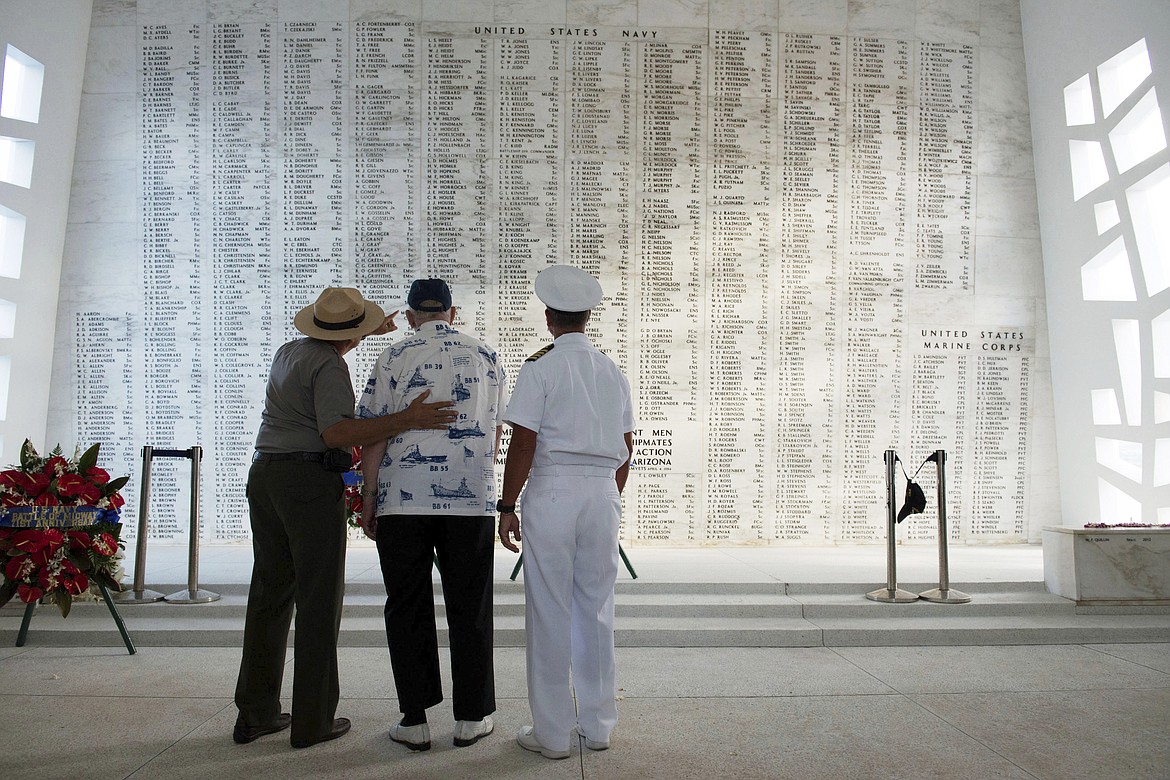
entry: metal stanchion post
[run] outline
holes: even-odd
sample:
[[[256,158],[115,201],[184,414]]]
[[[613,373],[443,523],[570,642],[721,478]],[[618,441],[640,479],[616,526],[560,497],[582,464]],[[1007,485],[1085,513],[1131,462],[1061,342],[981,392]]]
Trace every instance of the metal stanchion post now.
[[[971,601],[971,595],[949,588],[948,535],[946,519],[946,511],[945,450],[935,450],[935,457],[938,480],[937,490],[939,549],[939,587],[919,594],[920,598],[933,603],[966,603]]]
[[[885,451],[884,457],[886,466],[887,498],[887,586],[867,593],[866,598],[880,602],[895,603],[905,603],[917,601],[918,595],[897,587],[896,568],[896,512],[895,470],[896,452],[890,449]]]
[[[200,527],[199,506],[200,502],[199,481],[202,450],[201,446],[192,446],[188,452],[192,465],[191,476],[191,487],[188,579],[187,588],[166,596],[166,602],[180,604],[207,603],[220,599],[220,594],[198,588],[198,556]]]
[[[147,520],[149,500],[149,488],[153,448],[148,445],[143,447],[142,455],[143,459],[141,482],[135,564],[132,590],[118,592],[113,598],[120,603],[152,603],[164,599],[163,594],[156,591],[144,589],[147,540]]]

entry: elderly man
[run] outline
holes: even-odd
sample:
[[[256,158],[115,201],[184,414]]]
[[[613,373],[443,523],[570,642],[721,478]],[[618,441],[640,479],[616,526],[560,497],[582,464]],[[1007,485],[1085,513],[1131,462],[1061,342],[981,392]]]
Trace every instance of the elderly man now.
[[[606,750],[617,719],[613,630],[614,586],[617,572],[621,492],[628,476],[634,423],[629,383],[614,363],[591,344],[584,331],[592,310],[602,299],[600,283],[586,272],[569,266],[551,266],[537,274],[535,294],[546,306],[546,324],[555,342],[531,356],[521,368],[504,419],[513,427],[499,505],[499,536],[505,547],[517,553],[522,531],[515,504],[526,481],[522,504],[526,606],[527,678],[533,725],[521,728],[516,738],[523,748],[556,760],[568,757],[573,726],[589,750]]]
[[[457,417],[449,401],[426,403],[424,393],[410,406],[394,414],[362,420],[354,419],[354,395],[347,366],[342,357],[368,335],[394,331],[393,318],[352,288],[329,288],[295,317],[294,326],[307,337],[283,344],[273,359],[247,487],[255,562],[248,597],[241,664],[235,696],[239,714],[232,738],[242,744],[292,726],[291,746],[301,748],[342,736],[350,729],[349,719],[334,717],[339,697],[336,645],[341,613],[347,533],[342,472],[350,467],[349,447],[381,441],[409,429],[444,429]],[[295,605],[296,617],[292,715],[279,711],[288,633]]]
[[[362,523],[367,535],[376,540],[387,594],[384,621],[402,720],[390,729],[390,739],[418,752],[431,748],[431,736],[425,710],[442,701],[431,569],[437,556],[449,631],[456,747],[469,746],[493,731],[494,696],[492,586],[496,486],[494,464],[500,436],[500,416],[507,400],[505,375],[494,348],[452,327],[456,314],[448,284],[441,279],[419,279],[409,289],[407,318],[414,332],[385,351],[377,363],[359,404],[358,416],[377,416],[403,409],[424,393],[452,401],[459,418],[445,431],[408,431],[363,449],[362,468],[366,487]]]

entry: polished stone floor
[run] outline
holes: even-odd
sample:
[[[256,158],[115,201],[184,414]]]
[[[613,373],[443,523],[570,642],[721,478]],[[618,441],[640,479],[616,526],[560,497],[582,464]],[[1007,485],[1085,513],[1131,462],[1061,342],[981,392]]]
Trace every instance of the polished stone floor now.
[[[706,648],[619,647],[619,724],[610,750],[596,753],[574,747],[569,760],[553,762],[518,748],[513,735],[528,719],[522,648],[496,650],[497,732],[470,748],[453,748],[450,703],[430,710],[434,748],[415,754],[388,740],[387,729],[397,719],[397,704],[385,649],[349,646],[340,650],[342,697],[338,713],[354,720],[353,732],[334,742],[294,751],[282,733],[240,747],[229,736],[236,714],[231,698],[240,655],[238,648],[142,647],[131,657],[122,648],[37,647],[32,639],[26,648],[0,647],[0,732],[6,735],[0,774],[6,778],[347,778],[638,778],[963,779],[1006,778],[1142,780],[1170,778],[1170,643],[1003,646]],[[644,580],[712,581],[882,582],[885,550],[852,548],[841,550],[630,551]],[[952,581],[1023,581],[1043,578],[1038,548],[1021,545],[1008,548],[967,548],[952,552]],[[204,584],[246,581],[249,562],[246,546],[205,549],[201,567]],[[185,581],[185,552],[150,550],[150,583]],[[935,561],[929,551],[902,555],[908,578],[929,582]],[[376,576],[376,557],[359,547],[350,551],[349,581]],[[497,578],[507,577],[512,557],[497,558]]]
[[[921,778],[1009,778],[1143,780],[1170,777],[1170,644],[895,648],[619,648],[619,722],[610,751],[573,750],[568,760],[554,762],[520,749],[512,737],[528,717],[521,649],[497,650],[497,732],[472,747],[454,748],[449,704],[430,710],[434,748],[414,754],[386,737],[398,713],[386,652],[376,648],[341,649],[341,714],[355,722],[350,735],[300,751],[291,749],[284,733],[241,746],[230,740],[235,711],[231,698],[240,651],[227,648],[141,648],[134,657],[117,648],[0,648],[0,731],[5,734],[4,778],[167,778],[523,778]]]

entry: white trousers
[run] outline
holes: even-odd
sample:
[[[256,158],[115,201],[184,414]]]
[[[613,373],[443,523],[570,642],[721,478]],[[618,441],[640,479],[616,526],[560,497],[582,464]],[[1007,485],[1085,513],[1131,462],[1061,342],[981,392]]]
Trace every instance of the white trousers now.
[[[526,598],[527,678],[534,733],[542,745],[551,750],[568,750],[571,732],[576,724],[580,734],[592,740],[607,741],[617,721],[613,623],[615,582],[618,569],[618,536],[621,503],[612,471],[590,468],[555,467],[556,474],[534,469],[521,502],[524,577]],[[574,713],[573,690],[577,705]]]

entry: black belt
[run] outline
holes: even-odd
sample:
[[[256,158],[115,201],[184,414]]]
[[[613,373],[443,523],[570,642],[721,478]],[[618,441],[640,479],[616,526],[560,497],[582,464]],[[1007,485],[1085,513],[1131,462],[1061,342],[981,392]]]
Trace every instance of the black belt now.
[[[254,452],[253,461],[263,463],[267,462],[288,461],[324,463],[324,453],[318,452],[265,453],[260,452]]]

